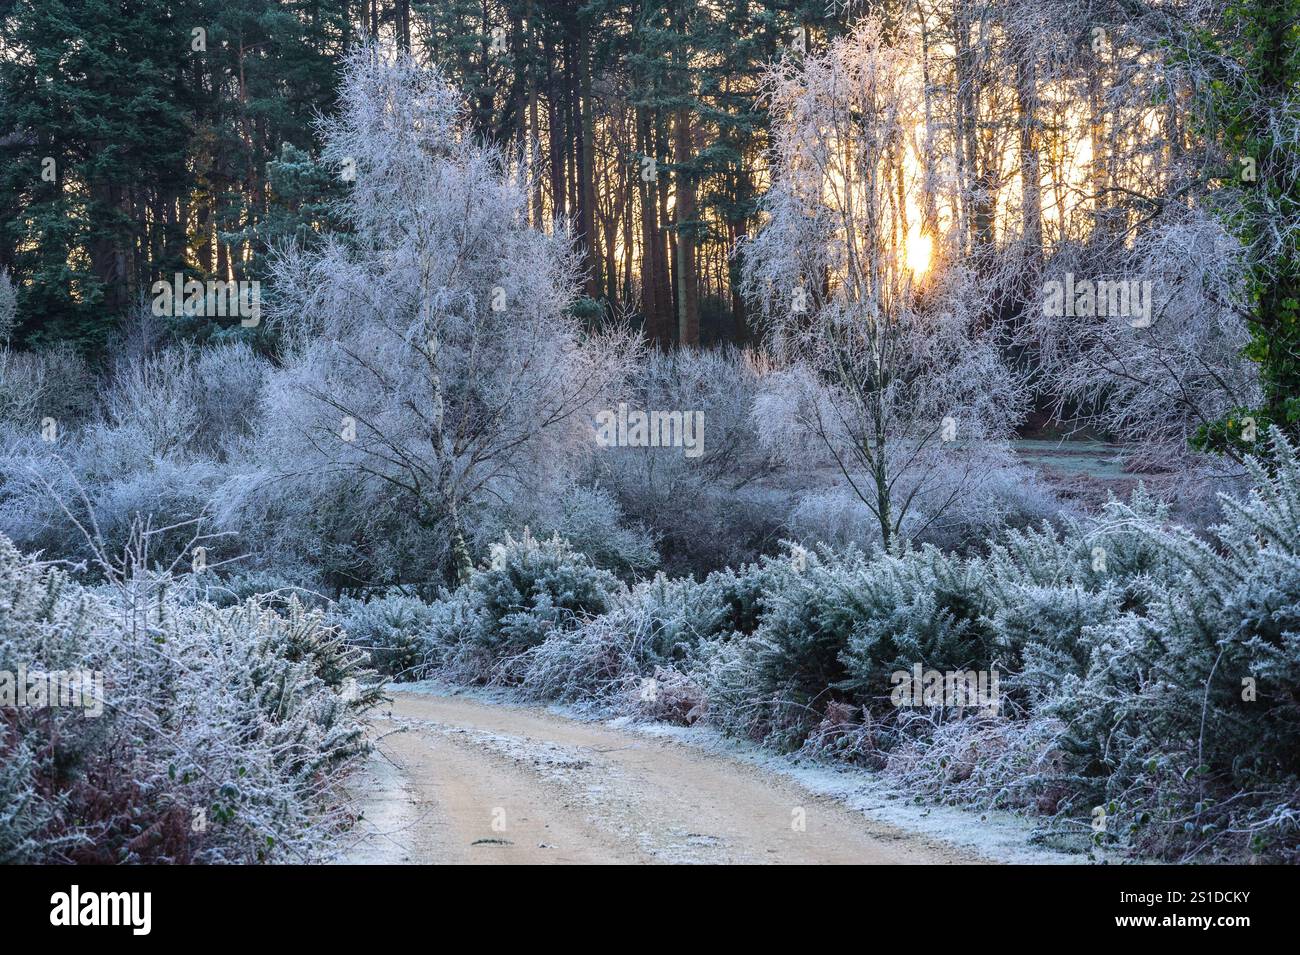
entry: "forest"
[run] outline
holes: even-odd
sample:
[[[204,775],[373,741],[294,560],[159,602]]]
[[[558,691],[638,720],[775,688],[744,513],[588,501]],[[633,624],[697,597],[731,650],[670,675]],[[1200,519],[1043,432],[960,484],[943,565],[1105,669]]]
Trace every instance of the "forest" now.
[[[0,862],[266,862],[323,860],[356,820],[341,792],[373,748],[368,720],[390,688],[419,680],[494,690],[598,718],[697,726],[805,761],[868,770],[923,801],[1027,817],[1039,843],[1097,861],[1300,861],[1300,0],[2,0],[0,16]],[[86,712],[25,694],[24,676],[85,673]]]

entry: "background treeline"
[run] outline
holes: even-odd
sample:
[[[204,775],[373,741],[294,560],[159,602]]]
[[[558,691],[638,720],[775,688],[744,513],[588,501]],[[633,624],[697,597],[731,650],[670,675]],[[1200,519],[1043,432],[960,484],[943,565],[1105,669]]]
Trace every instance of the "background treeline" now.
[[[474,132],[525,157],[533,185],[529,216],[538,229],[567,218],[582,249],[585,275],[577,308],[588,320],[628,311],[659,344],[752,340],[757,324],[739,290],[744,243],[762,224],[758,201],[772,179],[766,158],[771,120],[760,89],[764,65],[787,53],[815,55],[865,13],[881,18],[886,35],[918,35],[925,94],[917,121],[927,200],[917,212],[928,235],[957,231],[960,252],[1000,276],[1000,303],[1013,311],[1040,294],[1043,263],[1074,249],[1079,271],[1118,272],[1118,256],[1171,207],[1191,207],[1251,154],[1261,179],[1281,183],[1265,204],[1284,215],[1296,202],[1294,179],[1257,104],[1284,99],[1294,84],[1285,4],[1142,3],[1135,0],[973,0],[828,4],[818,0],[741,0],[725,3],[508,0],[138,0],[13,0],[3,5],[0,38],[0,262],[19,288],[17,345],[64,339],[99,346],[155,279],[181,272],[203,279],[263,278],[266,246],[330,228],[329,202],[342,188],[338,170],[321,165],[315,117],[336,109],[338,58],[365,36],[377,36],[440,66],[464,96]],[[1288,328],[1290,285],[1275,283],[1259,300],[1273,311],[1270,336]],[[234,333],[191,322],[185,334]]]
[[[3,159],[0,260],[20,284],[20,340],[33,344],[62,338],[98,345],[153,280],[180,271],[201,278],[258,279],[265,244],[323,226],[340,178],[312,161],[319,144],[312,119],[335,109],[337,60],[364,35],[378,35],[440,65],[465,94],[474,130],[506,147],[541,146],[531,157],[541,164],[531,212],[537,225],[567,216],[585,249],[590,314],[634,305],[655,340],[697,342],[702,313],[709,337],[745,337],[744,309],[735,293],[728,249],[754,222],[764,118],[756,103],[755,73],[802,26],[811,42],[839,29],[820,2],[664,3],[463,2],[414,3],[407,0],[146,0],[142,2],[18,0],[4,5],[0,41],[8,52],[0,66],[0,155]]]

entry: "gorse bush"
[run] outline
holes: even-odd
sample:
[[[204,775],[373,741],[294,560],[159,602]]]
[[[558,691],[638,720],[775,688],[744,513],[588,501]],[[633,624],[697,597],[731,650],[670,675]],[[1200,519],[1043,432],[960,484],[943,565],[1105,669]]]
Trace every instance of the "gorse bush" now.
[[[929,546],[897,556],[890,555],[873,562],[859,579],[858,586],[843,598],[853,621],[841,658],[848,674],[844,684],[864,701],[883,702],[893,672],[910,669],[917,662],[938,671],[988,669],[998,663],[994,630],[988,625],[984,567],[978,561],[958,559]]]
[[[1160,555],[1145,604],[1085,631],[1091,657],[1082,678],[1065,681],[1044,709],[1069,727],[1061,748],[1077,783],[1105,806],[1117,824],[1111,835],[1149,849],[1186,852],[1223,845],[1294,853],[1300,824],[1294,799],[1300,777],[1300,734],[1295,690],[1300,671],[1300,485],[1295,449],[1275,433],[1272,439],[1273,471],[1256,461],[1250,464],[1254,487],[1247,499],[1224,501],[1225,520],[1208,540],[1142,523],[1136,532],[1146,550]]]
[[[189,582],[142,571],[91,590],[76,583],[62,570],[22,556],[7,539],[0,538],[0,671],[36,673],[77,670],[102,672],[100,716],[83,707],[8,705],[0,711],[0,860],[8,862],[232,862],[313,860],[330,851],[330,835],[349,822],[337,787],[342,771],[366,746],[358,716],[378,696],[361,654],[349,648],[321,614],[292,601],[281,611],[255,598],[225,609],[193,600]]]
[[[489,565],[472,570],[469,582],[449,593],[444,591],[433,615],[421,621],[423,665],[415,669],[421,674],[440,667],[455,678],[477,682],[521,680],[522,655],[555,634],[576,629],[582,622],[611,610],[623,586],[613,573],[596,567],[557,536],[539,541],[526,531],[520,540],[509,536],[492,548]]]
[[[795,553],[791,559],[765,562],[768,582],[777,586],[766,595],[759,622],[750,635],[730,643],[708,664],[708,684],[724,703],[710,707],[714,719],[721,724],[786,748],[797,748],[832,706],[845,704],[868,712],[888,709],[892,673],[922,662],[928,670],[987,669],[993,656],[993,636],[984,618],[981,565],[926,548],[870,559],[860,552],[807,554]]]
[[[753,565],[736,572],[729,570],[713,573],[701,583],[691,578],[670,579],[661,573],[617,595],[610,610],[581,624],[575,630],[558,632],[530,652],[522,683],[534,695],[569,702],[631,703],[641,713],[698,717],[704,693],[687,675],[713,641],[724,642],[751,630],[757,623],[755,603],[762,591],[759,583],[769,571]]]
[[[557,536],[540,542],[526,532],[519,541],[508,536],[504,542],[493,547],[489,567],[475,572],[470,585],[485,613],[487,622],[478,635],[481,645],[495,654],[511,654],[539,645],[555,629],[571,629],[584,618],[607,612],[620,585],[611,573],[596,568]]]
[[[842,558],[798,552],[793,558],[769,558],[748,576],[750,582],[760,575],[766,585],[757,625],[748,634],[722,635],[707,646],[700,676],[710,694],[710,714],[716,723],[734,732],[786,746],[802,740],[847,674],[840,657],[853,627],[852,611],[846,612],[841,597],[848,582],[863,565],[865,558],[856,552]],[[730,592],[739,596],[744,590],[737,586]]]
[[[366,652],[371,666],[380,672],[398,679],[409,678],[427,666],[429,647],[433,638],[432,632],[439,613],[438,608],[416,598],[397,594],[391,594],[367,601],[344,597],[338,604],[332,617],[346,634],[351,645]]]

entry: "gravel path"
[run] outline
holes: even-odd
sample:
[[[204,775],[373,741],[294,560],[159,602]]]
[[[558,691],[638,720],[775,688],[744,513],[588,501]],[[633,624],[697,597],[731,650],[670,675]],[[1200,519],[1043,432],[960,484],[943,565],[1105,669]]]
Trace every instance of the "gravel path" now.
[[[379,750],[350,788],[365,814],[342,863],[570,864],[575,863],[865,863],[948,864],[984,861],[932,838],[873,821],[837,802],[739,760],[600,724],[578,722],[532,707],[493,704],[463,697],[397,692],[372,722]]]

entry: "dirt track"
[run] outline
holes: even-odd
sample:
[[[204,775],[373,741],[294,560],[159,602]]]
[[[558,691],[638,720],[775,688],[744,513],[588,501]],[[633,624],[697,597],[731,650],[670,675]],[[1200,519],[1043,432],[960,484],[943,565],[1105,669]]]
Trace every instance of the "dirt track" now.
[[[641,734],[562,718],[536,708],[498,705],[461,697],[397,692],[373,722],[380,750],[351,787],[365,813],[353,844],[339,861],[361,863],[571,864],[576,863],[891,863],[946,864],[982,861],[927,837],[895,829],[743,762]]]

